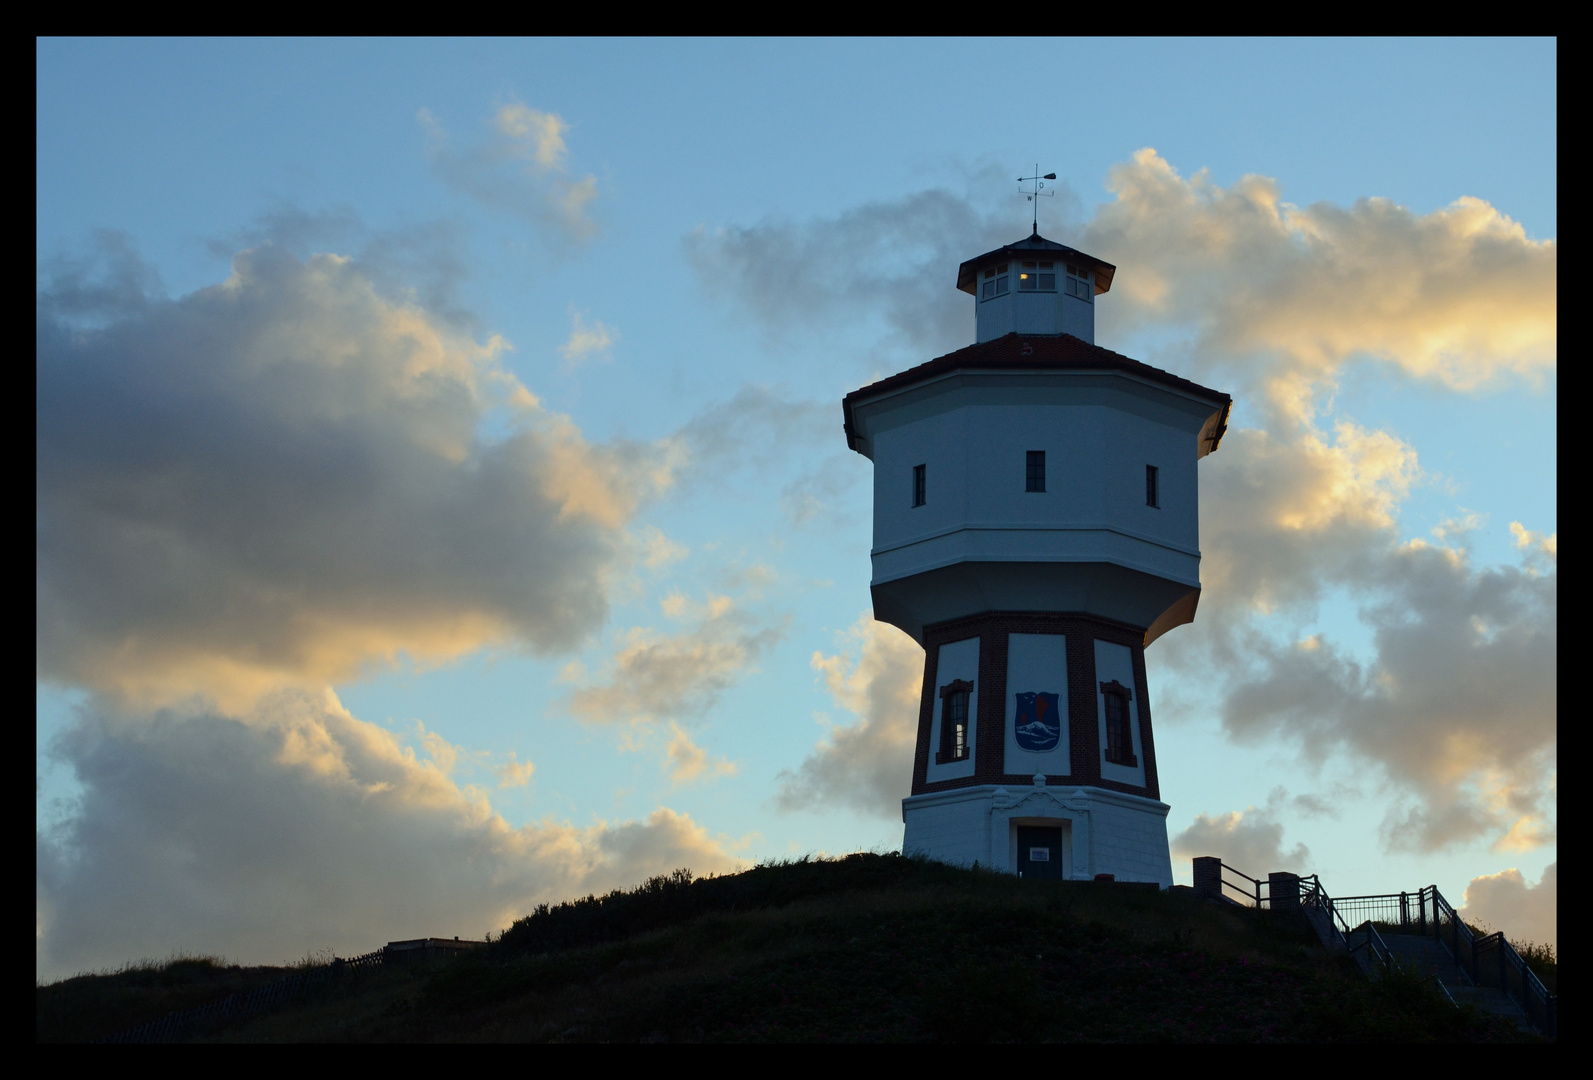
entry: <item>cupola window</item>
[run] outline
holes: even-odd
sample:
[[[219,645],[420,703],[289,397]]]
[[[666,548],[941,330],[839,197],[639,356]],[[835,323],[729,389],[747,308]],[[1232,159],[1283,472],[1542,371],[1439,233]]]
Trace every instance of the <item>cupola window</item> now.
[[[1066,264],[1065,290],[1068,295],[1072,295],[1089,302],[1093,301],[1094,290],[1090,282],[1090,272],[1088,267]]]
[[[984,271],[981,299],[986,300],[1009,293],[1009,264],[1001,264]]]
[[[1019,291],[1056,291],[1056,276],[1053,262],[1022,262],[1019,277]]]

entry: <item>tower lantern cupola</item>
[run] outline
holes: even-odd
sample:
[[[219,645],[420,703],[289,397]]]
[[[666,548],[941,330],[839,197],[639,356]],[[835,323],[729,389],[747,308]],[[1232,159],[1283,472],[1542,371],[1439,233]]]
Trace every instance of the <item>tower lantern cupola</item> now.
[[[1171,884],[1171,865],[1146,673],[1146,649],[1163,634],[1193,621],[1201,591],[1197,461],[1219,448],[1231,406],[1230,396],[1099,346],[1093,340],[1095,300],[1110,289],[1116,266],[1047,239],[1035,234],[962,263],[956,284],[976,298],[977,342],[846,394],[843,410],[848,443],[875,466],[871,593],[875,617],[910,634],[926,650],[910,796],[903,801],[904,851],[1036,877],[1096,878]]]
[[[1012,333],[1041,336],[1069,334],[1093,344],[1095,298],[1109,291],[1116,267],[1076,249],[1042,238],[1037,232],[1026,239],[994,250],[963,263],[959,269],[957,288],[976,297],[976,341],[981,343]]]

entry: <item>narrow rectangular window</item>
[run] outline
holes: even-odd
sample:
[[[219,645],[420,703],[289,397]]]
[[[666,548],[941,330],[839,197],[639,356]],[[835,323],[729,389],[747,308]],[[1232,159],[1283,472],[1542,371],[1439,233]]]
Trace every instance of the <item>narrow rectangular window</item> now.
[[[973,682],[959,679],[939,688],[942,702],[940,747],[936,757],[936,764],[965,760],[969,757],[969,699],[974,686]]]
[[[926,501],[926,465],[920,464],[913,467],[913,500],[912,505],[916,507],[924,505]]]
[[[1159,507],[1158,486],[1158,470],[1156,466],[1146,465],[1146,506]]]
[[[1045,451],[1028,451],[1026,466],[1026,492],[1045,492]]]
[[[1131,717],[1129,708],[1130,690],[1114,679],[1111,683],[1100,684],[1105,707],[1105,725],[1107,742],[1105,750],[1106,760],[1110,763],[1131,767],[1137,766],[1137,757],[1133,751]]]

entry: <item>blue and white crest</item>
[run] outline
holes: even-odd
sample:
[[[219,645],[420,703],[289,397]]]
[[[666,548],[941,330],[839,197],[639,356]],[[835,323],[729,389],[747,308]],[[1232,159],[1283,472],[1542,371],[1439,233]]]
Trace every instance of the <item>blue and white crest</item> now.
[[[1058,745],[1061,730],[1058,706],[1059,695],[1055,693],[1029,692],[1016,694],[1015,735],[1019,748],[1025,751],[1036,752],[1050,751]]]

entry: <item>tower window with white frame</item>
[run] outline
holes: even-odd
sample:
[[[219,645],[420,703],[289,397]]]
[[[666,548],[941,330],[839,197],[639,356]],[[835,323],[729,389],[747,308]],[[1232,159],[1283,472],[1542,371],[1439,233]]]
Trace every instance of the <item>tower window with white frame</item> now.
[[[1009,264],[1003,263],[985,270],[983,276],[981,295],[981,300],[987,300],[1009,293]]]
[[[1088,302],[1093,302],[1094,289],[1091,283],[1089,267],[1066,264],[1065,287],[1066,293]]]
[[[1056,291],[1056,275],[1053,261],[1026,261],[1021,263],[1018,287],[1020,291],[1037,291],[1052,292]]]

